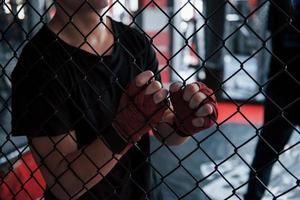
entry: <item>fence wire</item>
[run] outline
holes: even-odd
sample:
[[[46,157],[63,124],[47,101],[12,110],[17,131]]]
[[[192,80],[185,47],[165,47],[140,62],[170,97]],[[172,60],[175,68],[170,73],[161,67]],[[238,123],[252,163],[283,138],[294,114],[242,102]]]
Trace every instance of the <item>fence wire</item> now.
[[[193,199],[300,199],[298,160],[299,139],[298,118],[300,91],[298,62],[300,49],[300,1],[260,0],[206,0],[158,1],[149,0],[79,1],[61,0],[51,1],[1,0],[0,5],[0,138],[0,199]],[[258,107],[265,108],[261,122]],[[96,19],[92,23],[86,19]]]

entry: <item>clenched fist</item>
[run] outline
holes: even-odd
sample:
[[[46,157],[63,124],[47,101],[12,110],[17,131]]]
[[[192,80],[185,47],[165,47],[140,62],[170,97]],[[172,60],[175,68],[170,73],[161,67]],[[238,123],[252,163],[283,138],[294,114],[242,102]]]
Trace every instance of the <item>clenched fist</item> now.
[[[163,115],[166,109],[168,108],[166,102],[164,101],[167,97],[168,93],[167,89],[163,89],[161,83],[152,79],[154,75],[152,71],[145,71],[137,76],[133,82],[129,85],[124,93],[121,98],[117,114],[115,119],[113,125],[121,135],[129,141],[135,142],[139,140],[143,134],[147,133],[151,128],[151,126],[156,124],[160,122]]]
[[[173,83],[170,87],[170,92],[171,100],[175,114],[174,122],[179,131],[178,133],[184,136],[189,136],[199,132],[204,129],[211,127],[217,119],[218,115],[216,99],[214,95],[212,90],[210,89],[204,84],[200,82],[194,82],[196,83],[189,84],[184,87],[181,83]]]

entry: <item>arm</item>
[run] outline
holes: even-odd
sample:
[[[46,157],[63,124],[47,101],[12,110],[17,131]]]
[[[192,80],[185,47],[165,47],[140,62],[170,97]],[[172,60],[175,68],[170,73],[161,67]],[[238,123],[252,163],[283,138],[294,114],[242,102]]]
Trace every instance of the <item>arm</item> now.
[[[204,121],[211,115],[216,111],[216,107],[212,104],[205,104],[199,108],[200,104],[207,99],[210,94],[203,92],[198,86],[198,84],[188,84],[183,90],[181,84],[176,83],[172,84],[170,88],[172,105],[166,111],[163,115],[159,124],[152,124],[152,127],[158,131],[154,131],[157,139],[163,143],[169,145],[177,145],[182,144],[188,140],[190,135],[194,134],[196,129],[197,133],[201,129],[205,129],[209,127]],[[146,49],[144,57],[146,62],[145,61],[145,66],[154,73],[159,81],[161,81],[159,74],[158,66],[159,64],[154,50],[151,46],[151,44],[147,38],[144,38]],[[178,128],[174,128],[174,125],[180,120],[176,119],[183,114],[192,111],[194,112],[194,119],[182,120],[189,122],[189,126],[194,126],[194,127],[192,132],[188,131],[188,133],[183,137],[178,134]],[[183,92],[184,102],[178,102],[175,106],[171,95],[178,92]],[[176,117],[174,113],[180,107],[189,107],[185,113],[179,112],[179,114]],[[212,99],[210,96],[208,99]]]
[[[39,166],[47,184],[52,192],[60,199],[69,199],[72,197],[76,199],[86,192],[105,177],[117,163],[120,158],[124,155],[131,146],[131,142],[136,142],[150,129],[144,121],[144,115],[151,117],[154,111],[161,110],[150,119],[152,121],[160,120],[165,108],[160,104],[167,96],[167,91],[161,88],[161,84],[157,81],[153,81],[146,85],[154,75],[149,71],[145,71],[137,76],[134,82],[130,85],[122,96],[120,104],[120,108],[116,115],[117,115],[112,124],[117,128],[116,133],[127,139],[126,145],[120,153],[113,148],[112,152],[108,146],[112,147],[111,145],[117,142],[114,140],[109,142],[107,147],[100,138],[97,139],[90,144],[81,149],[77,149],[77,140],[75,131],[71,131],[63,135],[54,137],[35,137],[29,138],[31,148],[33,155]],[[135,100],[131,102],[129,95]],[[148,108],[153,106],[153,110]],[[102,133],[103,136],[108,134]],[[112,134],[111,131],[108,135]],[[119,154],[113,154],[114,152]]]
[[[175,132],[178,130],[174,130],[174,128],[170,125],[173,125],[175,116],[173,112],[169,109],[165,112],[165,113],[162,119],[162,122],[157,125],[157,132],[155,135],[155,136],[158,140],[164,144],[172,146],[177,145],[179,145],[184,143],[190,138],[188,137],[182,137]]]
[[[77,144],[75,131],[70,131],[70,133],[54,137],[35,137],[29,139],[32,152],[38,166],[41,166],[41,171],[47,184],[52,192],[59,199],[76,199],[86,192],[87,190],[91,188],[105,177],[117,163],[122,156],[123,155],[117,155],[113,156],[113,154],[108,147],[104,144],[100,138],[96,139],[93,143],[81,149],[77,149]]]

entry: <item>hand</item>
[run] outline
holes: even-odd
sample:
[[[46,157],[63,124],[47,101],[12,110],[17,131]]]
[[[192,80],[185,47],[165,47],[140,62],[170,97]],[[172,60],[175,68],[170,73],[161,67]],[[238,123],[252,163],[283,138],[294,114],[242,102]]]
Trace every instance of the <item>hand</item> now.
[[[217,119],[218,114],[217,107],[216,99],[214,95],[212,90],[210,89],[204,84],[200,82],[196,82],[183,87],[182,83],[174,83],[170,86],[171,100],[174,109],[175,115],[175,123],[178,129],[186,136],[192,135],[212,126]]]
[[[128,86],[126,90],[123,94],[121,98],[117,114],[113,123],[113,126],[118,132],[121,136],[125,137],[128,142],[136,142],[146,133],[150,130],[152,125],[159,123],[164,113],[168,107],[166,101],[168,90],[162,88],[161,83],[152,79],[154,75],[152,71],[145,71],[137,76],[133,82]]]

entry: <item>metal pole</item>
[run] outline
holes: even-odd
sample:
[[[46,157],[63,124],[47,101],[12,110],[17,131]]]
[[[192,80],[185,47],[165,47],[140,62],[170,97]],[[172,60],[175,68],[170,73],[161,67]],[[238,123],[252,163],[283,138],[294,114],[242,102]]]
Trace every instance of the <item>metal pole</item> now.
[[[205,57],[207,61],[206,68],[207,66],[208,72],[206,75],[206,83],[210,85],[211,88],[218,91],[216,94],[219,99],[223,98],[222,97],[221,92],[217,90],[223,86],[220,84],[223,80],[224,63],[223,58],[223,48],[220,49],[222,46],[224,31],[225,17],[225,13],[226,7],[224,4],[224,0],[204,0],[204,12],[205,16],[208,20],[205,30]]]
[[[28,19],[27,28],[27,32],[30,33],[30,36],[34,35],[39,29],[42,25],[41,20],[41,16],[43,15],[45,6],[45,0],[28,0],[27,3],[27,13]]]

